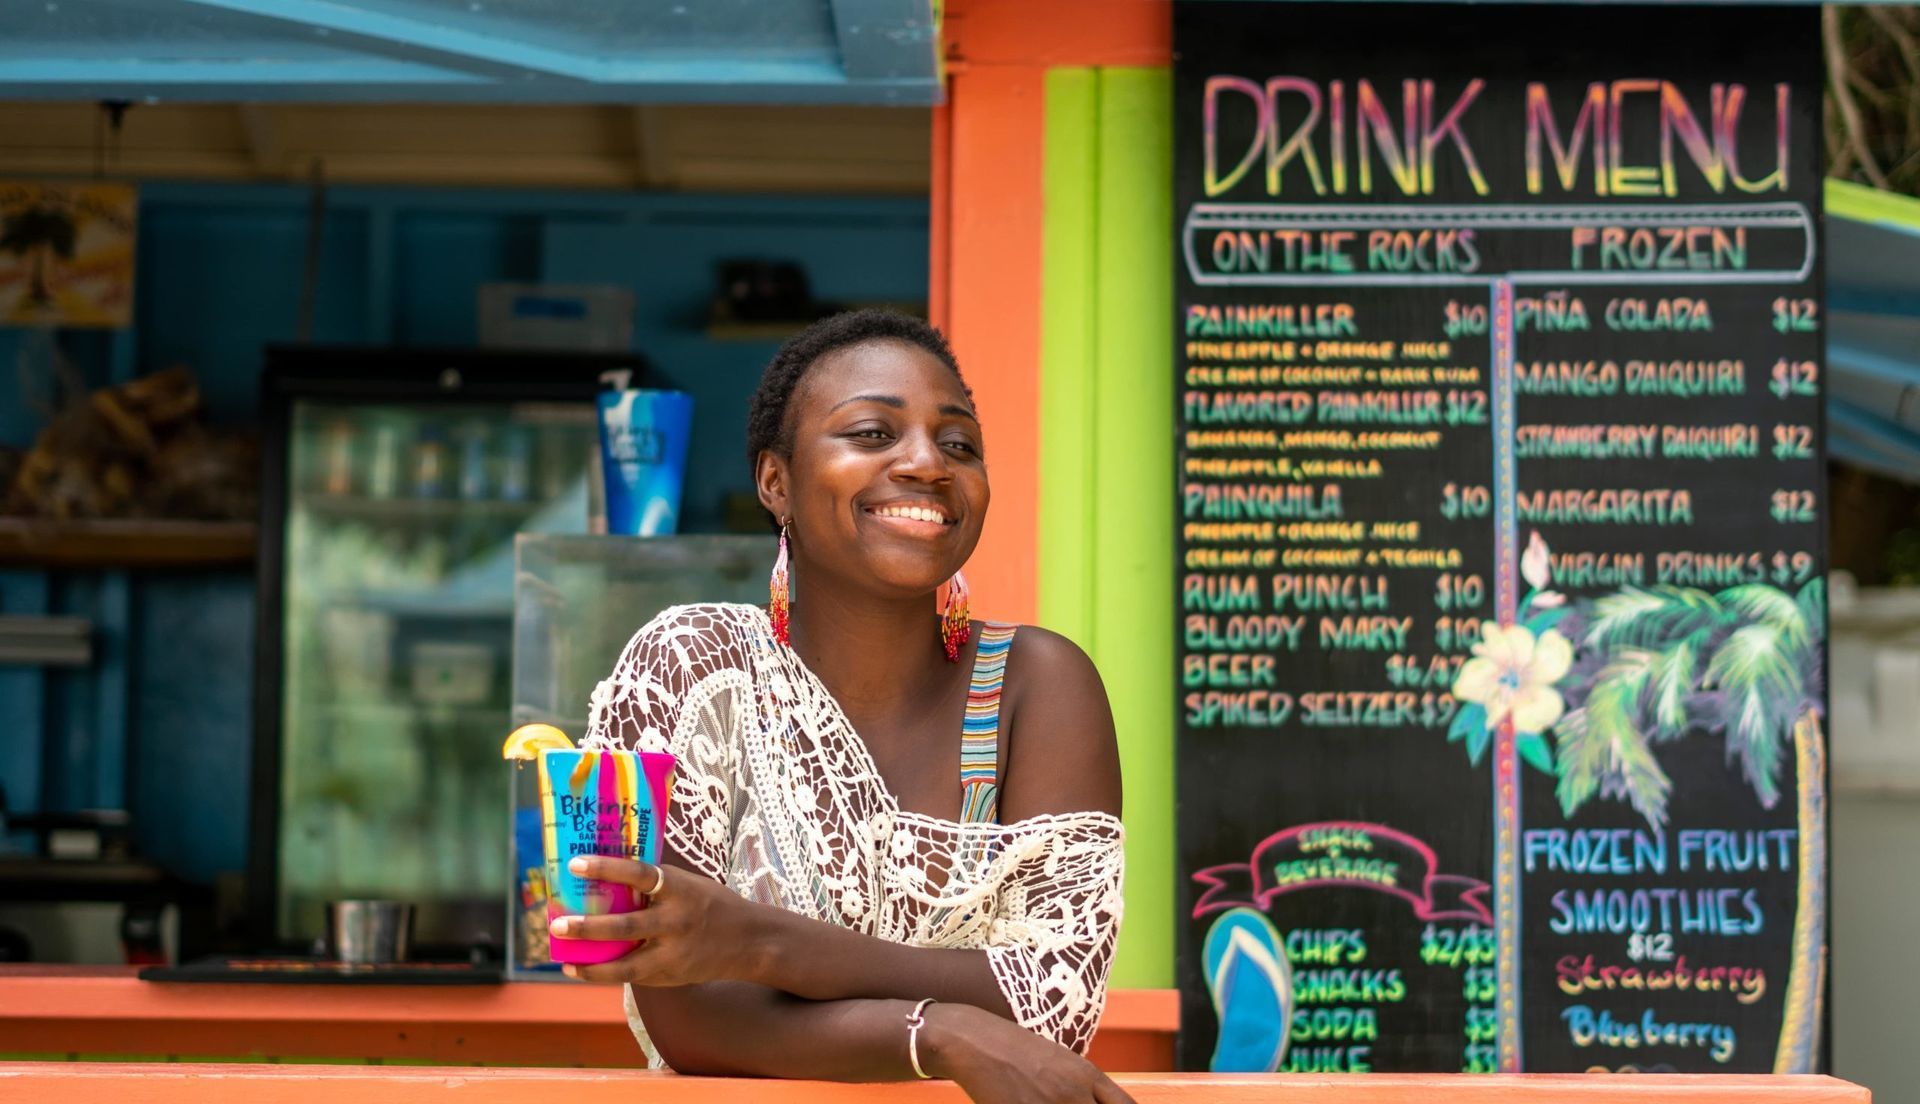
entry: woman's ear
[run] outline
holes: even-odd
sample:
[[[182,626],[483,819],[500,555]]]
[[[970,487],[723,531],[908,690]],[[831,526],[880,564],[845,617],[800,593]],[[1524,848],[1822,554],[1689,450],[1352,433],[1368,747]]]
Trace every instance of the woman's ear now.
[[[789,473],[786,459],[769,449],[761,451],[756,466],[756,490],[759,501],[778,521],[790,518],[788,484]]]

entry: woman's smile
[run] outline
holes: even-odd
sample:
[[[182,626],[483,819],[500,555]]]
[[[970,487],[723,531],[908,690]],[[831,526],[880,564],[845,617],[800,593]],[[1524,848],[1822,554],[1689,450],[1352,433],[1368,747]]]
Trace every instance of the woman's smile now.
[[[925,500],[893,502],[865,507],[863,512],[890,530],[918,537],[942,537],[953,527],[954,521],[949,511],[937,503]]]

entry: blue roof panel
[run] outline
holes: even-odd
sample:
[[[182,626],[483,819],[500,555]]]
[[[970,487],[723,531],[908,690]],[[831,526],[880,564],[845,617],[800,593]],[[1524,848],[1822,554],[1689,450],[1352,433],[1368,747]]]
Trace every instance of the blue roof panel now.
[[[100,0],[48,0],[0,5],[0,98],[262,101],[774,102],[930,104],[940,93],[932,0]]]

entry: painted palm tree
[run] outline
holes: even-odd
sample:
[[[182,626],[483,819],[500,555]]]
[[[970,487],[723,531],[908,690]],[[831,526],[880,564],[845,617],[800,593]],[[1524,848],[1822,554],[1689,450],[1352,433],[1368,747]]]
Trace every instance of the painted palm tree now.
[[[1568,816],[1594,797],[1626,800],[1656,830],[1665,826],[1672,782],[1660,766],[1654,749],[1696,731],[1718,732],[1761,806],[1772,809],[1782,797],[1783,762],[1792,755],[1796,783],[1800,875],[1785,1022],[1776,1056],[1776,1073],[1813,1071],[1824,969],[1825,785],[1823,710],[1824,581],[1816,578],[1792,595],[1763,583],[1736,586],[1713,593],[1682,587],[1630,588],[1595,602],[1583,643],[1603,662],[1579,707],[1567,711],[1554,727],[1557,797]]]
[[[0,251],[24,259],[31,258],[32,268],[28,293],[31,302],[42,307],[52,306],[54,301],[49,281],[49,267],[53,258],[71,259],[75,252],[77,226],[71,212],[37,203],[8,219],[0,236]]]
[[[1800,743],[1820,740],[1821,654],[1824,620],[1824,583],[1816,578],[1794,596],[1764,584],[1739,585],[1716,593],[1681,587],[1629,588],[1595,602],[1583,643],[1604,660],[1580,707],[1568,711],[1554,728],[1560,803],[1569,816],[1594,796],[1625,799],[1656,829],[1665,826],[1671,783],[1655,757],[1654,748],[1696,730],[1718,731],[1762,807],[1773,808],[1781,797],[1781,765]]]

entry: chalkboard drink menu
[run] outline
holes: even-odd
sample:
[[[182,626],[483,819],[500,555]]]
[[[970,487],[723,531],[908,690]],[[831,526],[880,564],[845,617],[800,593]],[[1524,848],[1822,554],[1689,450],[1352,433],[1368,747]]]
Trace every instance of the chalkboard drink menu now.
[[[1180,3],[1175,18],[1178,757],[1182,1062],[1190,1069],[1324,1071],[1813,1071],[1822,1067],[1825,979],[1824,547],[1818,21],[1816,8]]]

